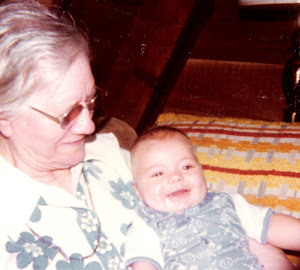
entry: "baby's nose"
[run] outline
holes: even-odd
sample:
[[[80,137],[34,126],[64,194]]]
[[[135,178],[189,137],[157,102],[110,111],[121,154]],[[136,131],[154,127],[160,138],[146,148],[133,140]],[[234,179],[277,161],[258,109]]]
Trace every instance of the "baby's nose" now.
[[[171,183],[176,182],[184,180],[183,179],[182,175],[177,171],[173,172],[170,176],[169,181]]]

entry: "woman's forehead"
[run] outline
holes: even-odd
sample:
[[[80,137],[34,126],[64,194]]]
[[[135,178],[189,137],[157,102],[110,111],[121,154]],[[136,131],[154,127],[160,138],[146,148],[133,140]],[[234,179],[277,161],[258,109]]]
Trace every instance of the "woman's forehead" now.
[[[36,103],[52,100],[62,106],[67,102],[68,104],[77,102],[87,96],[93,95],[95,91],[94,80],[90,67],[89,60],[84,56],[82,55],[76,59],[66,71],[53,72],[52,75],[47,73],[48,78],[46,80],[50,84],[46,84],[36,91],[33,94],[31,99]]]

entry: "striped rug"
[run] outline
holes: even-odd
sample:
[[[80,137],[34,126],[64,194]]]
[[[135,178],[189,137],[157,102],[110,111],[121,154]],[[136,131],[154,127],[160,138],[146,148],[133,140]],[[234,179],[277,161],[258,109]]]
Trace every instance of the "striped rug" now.
[[[157,125],[168,125],[178,128],[187,133],[195,147],[198,158],[203,167],[208,186],[210,190],[242,194],[250,203],[273,208],[276,212],[288,214],[295,217],[300,218],[300,124],[290,124],[282,122],[270,122],[245,119],[203,117],[180,114],[167,113],[160,115],[157,121]]]

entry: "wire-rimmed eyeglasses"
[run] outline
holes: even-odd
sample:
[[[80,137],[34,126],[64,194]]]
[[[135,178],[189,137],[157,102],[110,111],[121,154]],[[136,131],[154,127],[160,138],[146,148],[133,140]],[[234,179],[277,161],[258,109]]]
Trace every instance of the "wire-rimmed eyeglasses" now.
[[[95,107],[95,103],[97,96],[97,95],[91,99],[86,101],[84,106],[82,103],[76,103],[68,112],[63,114],[63,115],[56,117],[49,114],[34,107],[30,106],[30,108],[37,112],[54,121],[59,124],[60,124],[61,128],[65,128],[76,119],[85,107],[89,110],[90,114],[93,114]]]

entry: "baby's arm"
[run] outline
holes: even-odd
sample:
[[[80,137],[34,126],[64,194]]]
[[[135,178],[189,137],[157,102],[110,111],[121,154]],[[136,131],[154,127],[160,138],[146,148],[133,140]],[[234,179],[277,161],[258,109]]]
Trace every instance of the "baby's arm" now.
[[[259,262],[263,269],[269,270],[295,270],[295,268],[286,256],[282,250],[272,246],[268,244],[262,244],[253,239],[249,238],[249,245],[251,252],[257,256]],[[158,270],[155,266],[147,262],[136,262],[130,265],[130,270]]]
[[[300,220],[290,216],[282,214],[273,214],[270,221],[267,235],[268,243],[283,249],[296,251],[300,251]]]

